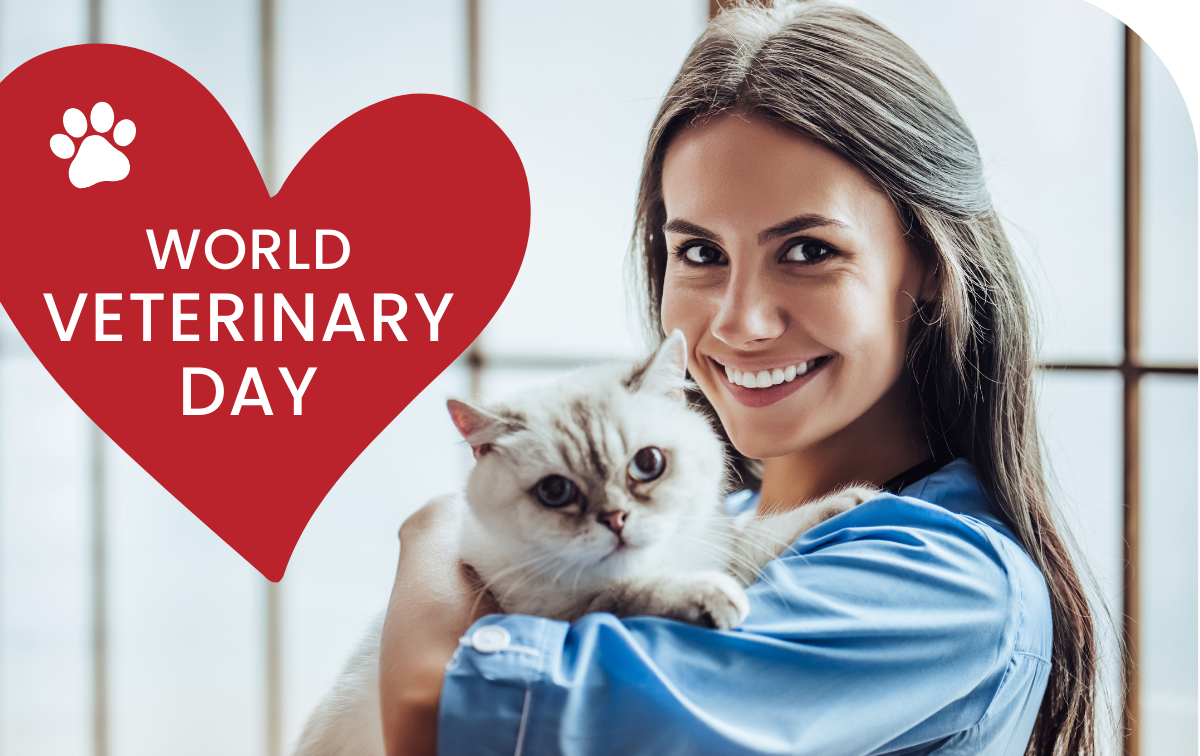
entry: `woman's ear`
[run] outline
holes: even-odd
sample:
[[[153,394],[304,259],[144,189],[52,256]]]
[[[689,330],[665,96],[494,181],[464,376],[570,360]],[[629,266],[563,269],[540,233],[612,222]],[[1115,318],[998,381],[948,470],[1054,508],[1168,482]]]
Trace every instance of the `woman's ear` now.
[[[929,256],[923,266],[923,279],[919,289],[918,302],[923,306],[940,298],[940,270],[939,261],[935,253]]]
[[[940,297],[940,259],[936,249],[930,241],[910,234],[908,241],[908,245],[921,277],[915,293],[915,300],[918,307],[923,308]]]

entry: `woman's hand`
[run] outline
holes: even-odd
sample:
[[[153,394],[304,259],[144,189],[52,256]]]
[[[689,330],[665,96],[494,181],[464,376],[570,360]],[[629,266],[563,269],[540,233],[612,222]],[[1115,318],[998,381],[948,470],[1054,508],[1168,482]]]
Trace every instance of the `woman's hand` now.
[[[406,520],[399,531],[401,546],[398,570],[381,639],[380,658],[380,695],[385,749],[388,756],[435,755],[438,706],[445,666],[457,647],[459,639],[477,618],[500,610],[488,593],[478,598],[477,576],[458,558],[458,543],[465,504],[459,495],[445,495],[432,500]]]

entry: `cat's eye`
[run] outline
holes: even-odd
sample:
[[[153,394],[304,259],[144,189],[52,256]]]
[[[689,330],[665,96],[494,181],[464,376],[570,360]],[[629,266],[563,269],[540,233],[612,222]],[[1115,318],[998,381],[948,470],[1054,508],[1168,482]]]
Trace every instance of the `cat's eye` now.
[[[810,239],[798,240],[787,247],[784,257],[785,261],[808,263],[814,263],[834,255],[834,250],[826,244]]]
[[[654,480],[661,476],[665,468],[665,457],[659,448],[651,446],[640,449],[629,463],[628,470],[630,477],[639,482],[645,482]]]
[[[542,505],[552,508],[561,508],[575,501],[578,496],[578,489],[572,481],[560,475],[550,475],[539,481],[534,488],[534,495]]]

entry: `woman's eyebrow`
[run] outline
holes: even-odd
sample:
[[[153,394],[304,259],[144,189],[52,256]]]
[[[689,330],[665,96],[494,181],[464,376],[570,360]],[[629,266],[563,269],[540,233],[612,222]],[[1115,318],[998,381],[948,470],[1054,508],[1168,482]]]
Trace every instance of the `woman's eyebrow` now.
[[[842,221],[819,214],[803,214],[792,218],[769,228],[759,233],[757,242],[761,245],[775,239],[784,237],[816,227],[829,226],[850,230],[850,226]],[[720,235],[688,220],[675,218],[664,224],[662,231],[690,235],[709,239],[722,244]]]
[[[780,238],[816,227],[829,226],[850,230],[849,226],[841,221],[818,214],[805,214],[799,215],[765,230],[759,233],[757,242],[761,245],[775,239]]]
[[[676,218],[670,220],[664,224],[663,229],[664,233],[671,232],[705,238],[719,243],[723,243],[720,235],[699,225],[683,219]]]

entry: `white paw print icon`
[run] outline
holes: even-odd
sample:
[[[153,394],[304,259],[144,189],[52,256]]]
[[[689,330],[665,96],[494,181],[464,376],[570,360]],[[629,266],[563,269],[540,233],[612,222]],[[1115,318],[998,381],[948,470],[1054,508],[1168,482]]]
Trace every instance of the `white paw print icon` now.
[[[107,102],[98,102],[92,108],[90,118],[91,127],[96,133],[84,139],[77,152],[72,138],[82,137],[87,132],[88,120],[80,110],[71,107],[63,114],[63,125],[68,135],[56,134],[50,138],[50,148],[56,156],[65,160],[74,157],[68,172],[71,183],[78,188],[86,188],[105,181],[120,181],[130,173],[129,159],[119,150],[112,146],[104,134],[113,128],[112,137],[117,146],[125,147],[133,141],[136,131],[134,123],[128,119],[123,119],[113,129],[114,111]]]

